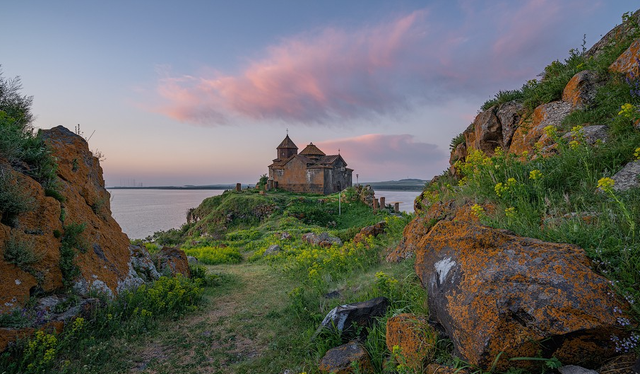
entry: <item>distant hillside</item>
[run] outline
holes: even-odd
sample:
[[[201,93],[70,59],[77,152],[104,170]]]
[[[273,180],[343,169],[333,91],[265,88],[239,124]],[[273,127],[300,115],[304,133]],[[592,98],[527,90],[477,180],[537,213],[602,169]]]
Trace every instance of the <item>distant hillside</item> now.
[[[422,191],[427,183],[429,182],[428,180],[414,179],[403,179],[396,181],[390,181],[372,182],[360,183],[364,185],[369,185],[376,190],[393,190],[416,191]]]

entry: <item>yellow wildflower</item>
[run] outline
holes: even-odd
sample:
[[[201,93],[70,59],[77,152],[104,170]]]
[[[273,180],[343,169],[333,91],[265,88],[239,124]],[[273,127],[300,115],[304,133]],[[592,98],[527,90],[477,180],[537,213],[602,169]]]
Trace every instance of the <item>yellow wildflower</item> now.
[[[506,208],[505,211],[506,216],[510,218],[514,218],[516,215],[516,208],[514,207],[508,207],[510,208]]]
[[[540,170],[536,169],[535,169],[531,171],[530,170],[529,178],[532,180],[536,180],[541,179],[543,175]]]
[[[554,138],[557,136],[557,130],[555,126],[549,125],[544,128],[544,130],[547,136],[553,139]]]
[[[484,212],[484,211],[483,207],[477,204],[474,204],[471,208],[472,212],[475,216],[480,217]]]
[[[602,178],[598,181],[598,188],[599,188],[606,192],[610,192],[615,184],[615,182],[613,179],[606,177]]]
[[[577,149],[580,144],[578,141],[574,140],[573,139],[570,143],[569,141],[569,145],[571,149]]]
[[[507,187],[503,185],[504,184],[500,182],[495,185],[494,190],[495,191],[497,196],[500,197],[502,196],[503,192],[507,190],[508,189]]]
[[[621,105],[621,109],[618,114],[619,115],[628,118],[632,118],[634,115],[636,111],[636,107],[632,104],[628,103]]]
[[[637,160],[640,160],[640,147],[639,147],[635,149],[634,155]]]
[[[514,186],[518,183],[517,182],[515,178],[509,178],[507,181],[507,186],[510,187]]]

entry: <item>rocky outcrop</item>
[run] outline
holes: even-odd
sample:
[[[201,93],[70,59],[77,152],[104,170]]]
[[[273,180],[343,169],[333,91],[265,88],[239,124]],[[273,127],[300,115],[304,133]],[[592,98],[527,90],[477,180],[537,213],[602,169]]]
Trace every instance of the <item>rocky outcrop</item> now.
[[[588,50],[585,52],[585,57],[589,58],[597,56],[603,52],[608,47],[624,39],[628,35],[630,35],[636,31],[637,26],[640,21],[640,10],[638,10],[629,17],[629,21],[624,22],[611,30]]]
[[[50,130],[42,130],[42,136],[58,163],[59,191],[59,201],[46,195],[44,187],[34,180],[20,173],[11,171],[18,184],[33,201],[33,210],[16,216],[14,225],[0,225],[0,244],[3,253],[19,245],[23,246],[23,250],[35,252],[40,259],[27,269],[0,259],[0,276],[2,280],[0,288],[0,312],[23,306],[29,297],[40,292],[51,292],[62,288],[64,284],[85,283],[87,289],[100,289],[114,293],[129,274],[129,240],[111,216],[109,194],[105,188],[98,159],[92,155],[85,140],[63,127],[59,126]],[[65,238],[74,234],[73,247],[65,254],[73,256],[70,261],[62,261],[67,267],[61,266],[61,248]],[[77,276],[68,267],[71,263],[79,270]]]
[[[558,129],[563,120],[572,111],[572,104],[561,101],[555,101],[550,103],[541,105],[536,108],[531,116],[521,121],[513,137],[509,152],[520,155],[526,152],[533,154],[538,149],[542,150],[545,147],[551,146],[555,143],[548,135],[545,130],[548,125]]]
[[[99,160],[92,154],[85,139],[60,126],[41,131],[41,135],[56,161],[58,182],[55,191],[45,189],[40,183],[0,160],[1,175],[19,188],[30,209],[0,222],[0,313],[7,313],[24,307],[27,301],[33,298],[49,301],[54,299],[53,294],[72,291],[83,297],[97,291],[111,297],[126,289],[134,288],[145,282],[157,279],[159,275],[145,248],[130,246],[129,240],[111,214],[109,193],[105,188]],[[26,329],[11,328],[2,330],[2,342],[43,327],[43,321],[36,320]],[[55,320],[73,314],[73,310],[49,318]],[[188,276],[188,266],[180,271]],[[82,300],[79,305],[87,304]]]
[[[367,374],[375,372],[369,355],[362,345],[356,341],[353,341],[335,348],[330,349],[321,360],[319,365],[319,369],[321,373],[342,374],[347,374],[354,373]]]
[[[433,317],[442,325],[451,339],[458,355],[472,364],[488,369],[499,354],[498,368],[506,368],[510,357],[535,357],[541,349],[543,357],[556,356],[562,363],[593,367],[615,354],[615,336],[624,339],[628,334],[624,327],[627,316],[622,313],[629,308],[616,299],[608,281],[591,270],[590,262],[580,248],[571,245],[548,243],[533,239],[514,236],[503,230],[497,230],[462,221],[444,221],[438,223],[421,242],[416,257],[415,269],[427,291],[429,307]]]
[[[628,76],[639,77],[640,75],[640,40],[636,40],[629,46],[627,50],[612,63],[609,68],[610,71],[624,74]]]

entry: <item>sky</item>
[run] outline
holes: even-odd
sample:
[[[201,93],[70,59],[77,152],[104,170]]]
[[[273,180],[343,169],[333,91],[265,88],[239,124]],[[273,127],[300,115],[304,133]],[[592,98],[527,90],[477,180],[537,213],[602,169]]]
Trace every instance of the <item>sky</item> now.
[[[0,63],[4,78],[21,77],[23,94],[33,96],[34,127],[45,129],[61,125],[73,130],[78,124],[91,149],[105,156],[102,164],[106,186],[137,185],[202,185],[222,183],[254,183],[267,171],[286,132],[301,150],[311,141],[327,154],[341,154],[360,182],[410,178],[429,179],[447,169],[450,141],[471,123],[481,105],[500,90],[516,89],[539,75],[550,61],[567,59],[569,50],[589,47],[620,22],[622,14],[639,7],[636,0],[411,0],[377,1],[373,0],[167,1],[156,0],[66,1],[35,0],[4,2],[0,27]]]

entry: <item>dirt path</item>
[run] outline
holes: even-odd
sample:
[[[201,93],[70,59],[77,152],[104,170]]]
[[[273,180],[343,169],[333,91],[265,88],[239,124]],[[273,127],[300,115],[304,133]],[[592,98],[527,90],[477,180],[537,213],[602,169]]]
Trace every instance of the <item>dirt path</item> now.
[[[267,265],[246,263],[240,265],[210,266],[208,270],[228,274],[231,282],[216,289],[208,290],[205,296],[207,302],[202,310],[172,324],[161,326],[143,346],[133,352],[130,360],[134,367],[129,373],[233,373],[246,372],[240,367],[260,358],[268,348],[270,342],[278,332],[269,324],[282,319],[284,310],[287,304],[287,281],[277,274]]]

